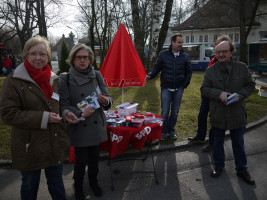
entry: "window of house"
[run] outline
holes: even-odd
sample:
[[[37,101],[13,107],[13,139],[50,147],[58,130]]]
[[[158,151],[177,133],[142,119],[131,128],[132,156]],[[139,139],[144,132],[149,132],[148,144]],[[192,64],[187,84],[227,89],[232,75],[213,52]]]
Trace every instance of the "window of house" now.
[[[189,43],[189,36],[186,36],[186,43]]]
[[[208,42],[208,35],[205,35],[204,38],[204,42]]]
[[[191,35],[191,43],[194,43],[194,37],[195,36]]]
[[[218,35],[216,33],[214,36],[214,44],[218,38]]]
[[[233,34],[229,34],[229,38],[230,38],[232,42],[233,40]]]
[[[199,38],[199,42],[201,42],[202,44],[203,40],[203,35],[200,35]]]
[[[239,34],[237,32],[234,37],[234,42],[239,42]]]
[[[267,39],[267,31],[261,31],[259,32],[260,36],[260,40],[262,41],[266,41]]]

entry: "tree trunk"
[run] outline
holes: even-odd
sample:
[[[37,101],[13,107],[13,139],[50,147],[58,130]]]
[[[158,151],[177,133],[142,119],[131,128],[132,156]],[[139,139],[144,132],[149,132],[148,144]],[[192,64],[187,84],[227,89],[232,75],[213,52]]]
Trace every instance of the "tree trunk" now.
[[[45,36],[47,39],[47,32],[46,19],[45,21],[46,18],[45,13],[44,0],[40,0],[41,4],[41,17],[42,15],[41,22],[42,26],[43,36]]]
[[[157,54],[156,52],[157,56],[162,49],[164,43],[166,39],[167,33],[169,28],[169,24],[171,16],[173,1],[174,0],[167,0],[166,5],[165,11],[164,18],[162,26],[160,30],[158,43]]]
[[[108,23],[107,25],[108,17],[107,2],[107,0],[104,0],[104,25],[102,35],[103,40],[102,44],[102,48],[100,56],[101,63],[101,67],[103,63],[105,58],[107,46],[106,47],[107,43],[106,41],[107,39],[107,29]]]
[[[240,0],[239,3],[239,7],[240,25],[240,61],[245,63],[248,64],[247,42],[247,38],[250,32],[258,9],[259,3],[260,0],[256,0],[254,6],[253,4],[252,12],[250,13],[246,13],[245,10],[247,1],[242,1]],[[246,26],[247,18],[248,20],[249,18],[249,24],[247,28]]]
[[[246,15],[245,13],[246,1],[241,2],[240,0],[239,10],[240,22],[240,61],[246,63],[247,63],[247,52],[246,43],[247,39],[246,34],[246,24],[245,26]]]
[[[141,19],[139,15],[139,11],[138,0],[131,0],[132,16],[134,36],[134,44],[140,58],[143,63],[144,57],[144,31],[142,26],[141,25]]]
[[[31,17],[31,13],[33,9],[33,2],[30,0],[26,0],[25,3],[25,17],[23,20],[23,16],[18,13],[22,11],[18,9],[20,8],[19,4],[20,2],[17,0],[15,0],[15,8],[13,8],[12,7],[15,20],[15,25],[17,32],[18,35],[20,39],[22,51],[23,49],[25,44],[28,39],[32,37],[32,33],[34,28],[33,25],[33,20]],[[20,21],[23,25],[21,29],[20,27]]]
[[[96,56],[95,47],[94,49],[95,45],[94,30],[94,25],[95,21],[94,21],[96,17],[95,14],[95,1],[93,0],[91,0],[91,4],[92,14],[91,23],[89,29],[90,43],[92,50],[93,51],[95,55],[95,59],[93,65],[97,67]]]
[[[157,56],[156,54],[158,43],[160,28],[161,8],[164,2],[164,0],[154,0],[153,3],[152,15],[152,19],[150,35],[150,39],[149,54],[147,66],[147,71],[150,71],[150,67],[155,61]]]

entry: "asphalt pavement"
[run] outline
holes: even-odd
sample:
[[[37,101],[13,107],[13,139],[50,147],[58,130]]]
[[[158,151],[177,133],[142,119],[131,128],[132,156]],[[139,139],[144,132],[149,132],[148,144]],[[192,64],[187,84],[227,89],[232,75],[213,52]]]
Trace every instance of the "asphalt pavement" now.
[[[102,198],[97,198],[91,195],[91,199],[115,200],[123,199],[124,200],[143,200],[150,199],[159,200],[163,199],[168,200],[186,199],[194,200],[205,199],[220,200],[231,199],[254,200],[254,199],[263,200],[267,200],[267,144],[267,139],[266,135],[267,125],[267,121],[246,132],[244,137],[248,163],[248,170],[256,182],[255,186],[248,185],[235,175],[235,167],[231,144],[229,137],[225,139],[225,148],[226,166],[222,175],[218,178],[213,178],[209,175],[212,168],[212,153],[201,153],[202,146],[196,145],[195,146],[185,145],[181,148],[174,147],[159,151],[154,153],[154,157],[156,172],[159,184],[155,184],[155,178],[153,173],[139,173],[122,176],[114,179],[114,191],[111,190],[110,172],[120,174],[128,171],[139,170],[149,170],[153,169],[151,157],[144,161],[140,160],[120,162],[112,164],[112,170],[110,170],[106,159],[101,160],[99,164],[100,173],[99,174],[99,183],[103,190],[104,194]],[[12,169],[0,168],[0,200],[16,200],[20,198],[20,192],[21,176],[18,171]],[[63,177],[68,200],[74,200],[73,179],[73,164],[64,164],[64,173]],[[42,173],[41,181],[38,196],[38,200],[44,200],[51,199],[49,195],[44,174]],[[89,188],[88,183],[88,179],[85,177],[84,189],[86,194],[93,194]]]
[[[150,156],[144,161],[140,160],[130,160],[111,164],[113,165],[111,170],[107,164],[108,160],[107,155],[103,154],[99,164],[100,171],[98,180],[104,194],[101,198],[94,197],[92,192],[89,188],[88,180],[86,175],[84,182],[84,190],[86,194],[90,194],[91,199],[116,200],[140,200],[144,199],[165,200],[189,199],[196,200],[203,199],[221,200],[230,199],[255,200],[267,200],[267,136],[267,116],[259,120],[251,123],[247,125],[247,131],[244,137],[248,163],[248,170],[256,182],[255,186],[248,185],[235,175],[235,166],[230,137],[226,137],[225,142],[225,151],[226,165],[222,175],[218,178],[214,178],[210,177],[210,171],[213,165],[211,153],[201,153],[202,145],[197,145],[191,144],[186,141],[167,145],[160,144],[153,147],[155,167],[158,181],[157,185],[154,173],[136,173],[118,177],[114,179],[114,190],[111,190],[111,182],[110,175],[123,175],[123,173],[130,172],[137,170],[153,170],[152,160]],[[15,200],[20,199],[20,193],[21,177],[20,172],[5,166],[5,162],[9,163],[9,161],[2,161],[2,168],[0,168],[0,200]],[[63,178],[68,200],[74,200],[73,178],[73,164],[64,164]],[[44,200],[51,199],[47,187],[43,171],[42,174],[38,196],[38,200]],[[144,155],[145,149],[141,152],[132,149],[123,155],[129,158],[136,156],[140,158]],[[263,83],[267,83],[267,75],[262,79],[258,79],[258,81],[263,80]]]

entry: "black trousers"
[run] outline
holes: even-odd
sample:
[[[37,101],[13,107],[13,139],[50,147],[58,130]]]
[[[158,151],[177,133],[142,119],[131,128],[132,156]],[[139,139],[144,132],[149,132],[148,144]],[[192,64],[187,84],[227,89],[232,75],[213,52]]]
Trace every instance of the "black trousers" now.
[[[98,167],[99,153],[100,146],[98,144],[97,146],[81,147],[74,147],[75,151],[75,155],[74,174],[74,186],[77,187],[82,187],[83,185],[83,179],[84,179],[86,164],[88,167],[88,174],[89,182],[90,186],[93,185],[97,183],[97,176],[99,171]]]

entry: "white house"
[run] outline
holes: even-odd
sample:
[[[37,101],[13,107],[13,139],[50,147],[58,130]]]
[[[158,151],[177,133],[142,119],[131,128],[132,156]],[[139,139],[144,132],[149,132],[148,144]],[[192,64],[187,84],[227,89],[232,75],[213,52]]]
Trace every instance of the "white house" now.
[[[210,0],[202,7],[193,14],[185,21],[181,24],[170,28],[170,34],[177,32],[182,33],[184,38],[184,44],[202,43],[212,47],[216,39],[221,35],[228,35],[236,45],[238,50],[240,40],[239,25],[239,11],[230,7],[226,4],[223,4],[218,1],[214,0]],[[259,10],[258,14],[266,13],[261,15],[255,19],[252,29],[248,37],[247,42],[248,43],[263,41],[267,41],[267,17],[266,12],[267,8],[267,0],[261,0],[259,6]],[[166,40],[166,44],[170,44],[170,40],[168,37]],[[250,5],[248,0],[247,9],[251,9]]]

